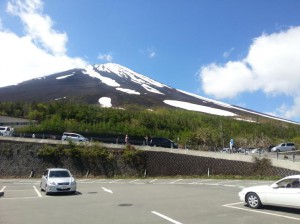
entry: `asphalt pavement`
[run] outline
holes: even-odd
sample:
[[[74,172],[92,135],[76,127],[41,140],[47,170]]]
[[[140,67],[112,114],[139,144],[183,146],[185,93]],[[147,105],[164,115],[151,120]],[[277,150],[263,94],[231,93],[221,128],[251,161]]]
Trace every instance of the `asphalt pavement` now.
[[[213,223],[232,224],[237,223],[242,224],[265,223],[280,224],[284,223],[295,224],[300,222],[300,210],[296,209],[268,206],[258,210],[254,210],[247,207],[244,202],[239,202],[238,193],[243,187],[272,183],[268,181],[236,180],[196,179],[78,179],[78,188],[76,194],[45,195],[39,188],[40,179],[0,179],[0,192],[4,192],[4,196],[0,197],[0,224],[22,224],[27,223],[34,224],[38,223],[49,224],[57,223],[70,224],[94,223],[113,224],[141,224],[145,223],[166,224],[171,223],[200,224]]]

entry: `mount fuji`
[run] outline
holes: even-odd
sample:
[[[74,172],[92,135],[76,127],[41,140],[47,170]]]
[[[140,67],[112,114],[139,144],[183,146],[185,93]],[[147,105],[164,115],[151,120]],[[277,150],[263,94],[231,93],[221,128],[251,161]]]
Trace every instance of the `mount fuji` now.
[[[138,105],[148,109],[161,107],[174,108],[178,108],[221,116],[231,117],[235,119],[253,122],[258,122],[258,120],[267,120],[271,119],[295,124],[299,123],[247,109],[213,100],[180,90],[168,86],[136,72],[121,65],[110,63],[104,64],[90,65],[84,68],[78,68],[30,80],[14,85],[0,88],[0,102],[34,102],[47,102],[52,101],[75,100],[79,102],[97,105],[104,107],[124,108],[129,105]]]

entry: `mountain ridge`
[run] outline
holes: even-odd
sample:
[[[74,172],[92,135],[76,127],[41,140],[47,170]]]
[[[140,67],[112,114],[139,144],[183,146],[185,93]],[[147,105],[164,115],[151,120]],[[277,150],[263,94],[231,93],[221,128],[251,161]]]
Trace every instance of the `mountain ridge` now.
[[[15,102],[21,101],[30,102],[34,101],[41,102],[60,100],[74,99],[78,101],[103,107],[114,107],[121,108],[127,105],[137,104],[149,109],[157,107],[178,108],[222,116],[230,117],[251,122],[257,122],[258,118],[265,119],[271,119],[299,125],[299,123],[244,108],[213,100],[168,86],[116,63],[100,64],[90,65],[85,68],[77,68],[25,81],[16,85],[4,87],[0,88],[0,102],[6,102],[10,101]]]

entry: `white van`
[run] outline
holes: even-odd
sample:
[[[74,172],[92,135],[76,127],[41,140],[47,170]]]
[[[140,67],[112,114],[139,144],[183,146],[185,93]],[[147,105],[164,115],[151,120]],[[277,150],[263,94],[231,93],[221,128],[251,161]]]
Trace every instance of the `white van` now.
[[[280,144],[276,146],[271,149],[271,152],[277,152],[288,151],[292,151],[296,149],[296,147],[294,143],[289,142],[287,143],[280,143]]]
[[[0,126],[0,136],[12,136],[14,131],[14,129],[12,127],[8,126]]]
[[[83,136],[79,134],[75,133],[64,132],[62,136],[61,140],[65,141],[67,140],[72,141],[85,142],[90,140],[88,139]]]

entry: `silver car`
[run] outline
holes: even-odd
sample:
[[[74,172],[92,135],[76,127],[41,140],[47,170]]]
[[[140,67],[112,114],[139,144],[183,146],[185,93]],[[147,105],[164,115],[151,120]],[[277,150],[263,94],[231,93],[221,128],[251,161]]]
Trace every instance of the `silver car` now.
[[[50,168],[45,170],[43,175],[41,179],[40,187],[41,191],[45,191],[46,195],[50,193],[66,192],[75,193],[76,191],[77,184],[75,179],[72,175],[70,171],[68,169],[58,168]]]
[[[64,132],[62,136],[62,139],[60,140],[67,140],[71,141],[84,142],[89,141],[89,139],[88,139],[83,136],[79,134],[75,133]]]
[[[271,152],[277,152],[288,151],[292,151],[296,149],[296,147],[294,143],[289,142],[287,143],[280,143],[280,144],[276,146],[271,149]]]

